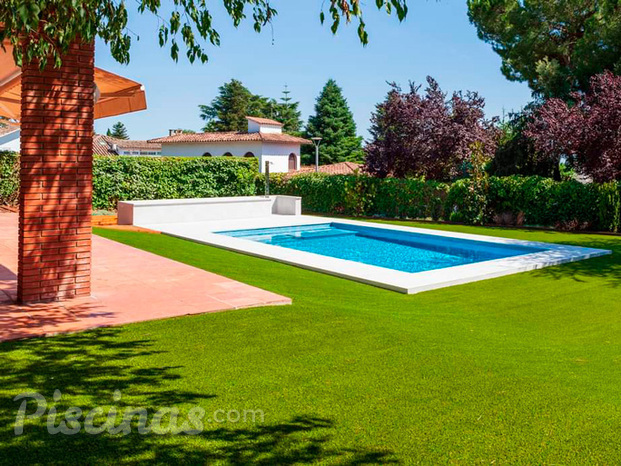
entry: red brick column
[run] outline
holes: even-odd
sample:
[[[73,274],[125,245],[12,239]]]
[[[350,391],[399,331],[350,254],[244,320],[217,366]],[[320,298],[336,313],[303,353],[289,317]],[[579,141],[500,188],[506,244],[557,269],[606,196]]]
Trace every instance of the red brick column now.
[[[60,300],[90,294],[91,228],[91,209],[94,103],[94,44],[79,44],[75,43],[65,57],[60,68],[55,68],[51,65],[41,72],[37,63],[24,63],[22,69],[20,205],[19,239],[18,300],[23,303]]]

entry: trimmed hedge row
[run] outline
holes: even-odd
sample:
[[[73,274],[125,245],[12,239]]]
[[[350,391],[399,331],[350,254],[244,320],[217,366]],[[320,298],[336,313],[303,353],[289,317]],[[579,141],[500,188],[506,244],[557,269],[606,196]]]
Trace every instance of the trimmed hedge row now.
[[[115,209],[118,200],[138,200],[238,196],[256,195],[255,180],[258,170],[256,159],[245,158],[205,157],[188,158],[176,157],[131,157],[127,156],[109,157],[104,156],[94,158],[93,175],[93,209]]]
[[[19,170],[18,155],[12,152],[0,151],[0,205],[14,205],[17,203],[19,190]]]
[[[551,227],[570,230],[585,229],[617,232],[621,230],[621,183],[593,184],[583,184],[576,181],[557,182],[543,177],[490,177],[483,183],[476,183],[469,179],[463,179],[450,184],[413,179],[381,179],[359,175],[331,176],[313,173],[289,178],[280,177],[271,181],[271,193],[302,196],[304,209],[312,212],[401,218],[442,220],[463,223],[490,223],[504,225],[521,225]]]
[[[381,179],[367,176],[314,174],[300,175],[291,178],[280,176],[271,180],[271,193],[301,196],[303,200],[303,209],[319,213],[334,213],[350,215],[379,216],[398,218],[428,218],[439,220],[444,218],[444,205],[450,186],[444,183],[414,179],[401,179],[393,178]]]
[[[254,195],[256,191],[255,179],[258,171],[257,160],[245,158],[190,158],[172,157],[168,158],[140,157],[117,157],[95,156],[93,168],[93,209],[116,209],[118,200],[143,199],[160,199]],[[19,184],[18,177],[18,154],[4,152],[0,154],[0,204],[16,204]]]
[[[312,173],[293,177],[272,174],[270,190],[271,194],[284,194],[302,196],[304,210],[318,213],[399,218],[443,220],[464,223],[493,223],[503,225],[523,225],[553,227],[561,229],[585,229],[621,232],[621,183],[585,184],[574,181],[558,182],[542,177],[489,177],[483,183],[464,178],[451,184],[415,179],[382,179],[361,175],[329,175]],[[93,175],[93,209],[115,209],[118,200],[237,196],[264,194],[264,177],[258,174],[256,159],[238,158],[181,158],[121,157],[95,157]],[[0,204],[16,204],[18,189],[18,155],[0,151]]]

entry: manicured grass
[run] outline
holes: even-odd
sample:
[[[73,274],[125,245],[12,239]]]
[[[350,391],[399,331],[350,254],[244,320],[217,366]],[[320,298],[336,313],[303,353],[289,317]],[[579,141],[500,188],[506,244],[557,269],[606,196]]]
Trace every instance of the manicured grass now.
[[[293,306],[251,309],[157,321],[83,333],[0,345],[0,462],[128,462],[257,463],[264,464],[314,462],[357,464],[386,462],[532,464],[618,464],[621,460],[621,263],[621,237],[467,227],[423,226],[524,239],[614,249],[612,256],[410,296],[161,235],[100,229],[97,234],[294,298]],[[42,420],[29,421],[22,437],[13,437],[13,422],[19,403],[11,399],[22,391],[38,391],[51,400],[55,388],[63,393],[58,412],[73,404],[88,410],[100,405],[159,407],[178,406],[184,414],[195,404],[207,411],[257,409],[264,411],[264,423],[210,424],[202,435],[49,435]],[[119,388],[123,396],[119,403],[112,403],[112,391]]]

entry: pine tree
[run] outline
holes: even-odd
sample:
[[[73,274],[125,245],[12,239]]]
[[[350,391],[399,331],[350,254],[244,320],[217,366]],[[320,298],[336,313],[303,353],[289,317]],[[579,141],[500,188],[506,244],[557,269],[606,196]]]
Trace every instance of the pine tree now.
[[[106,134],[108,136],[120,139],[128,140],[129,136],[127,130],[125,126],[122,122],[116,122],[112,127],[112,129],[108,129]]]
[[[219,93],[217,97],[213,99],[210,105],[199,105],[200,112],[200,117],[207,122],[202,131],[247,131],[247,123],[246,116],[253,116],[271,118],[269,114],[273,112],[271,103],[267,98],[251,93],[239,80],[233,79],[219,87]]]
[[[328,80],[316,101],[315,112],[309,119],[305,132],[306,138],[317,137],[322,137],[319,150],[319,164],[328,164],[346,161],[362,161],[364,156],[361,146],[362,138],[356,135],[356,127],[353,117],[346,100],[342,94],[342,90],[333,79]],[[314,146],[304,146],[304,163],[308,164],[314,162]]]
[[[293,102],[293,100],[290,96],[290,92],[287,85],[285,85],[280,101],[277,106],[276,111],[276,115],[272,118],[283,123],[283,130],[290,134],[299,135],[302,127],[301,114],[298,108],[299,106],[299,102]]]

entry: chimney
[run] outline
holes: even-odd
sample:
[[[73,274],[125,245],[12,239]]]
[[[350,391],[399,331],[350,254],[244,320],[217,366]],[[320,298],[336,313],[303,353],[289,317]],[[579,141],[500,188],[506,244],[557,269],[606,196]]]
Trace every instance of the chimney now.
[[[169,129],[169,136],[173,136],[182,134],[183,132],[183,130],[181,129]]]

